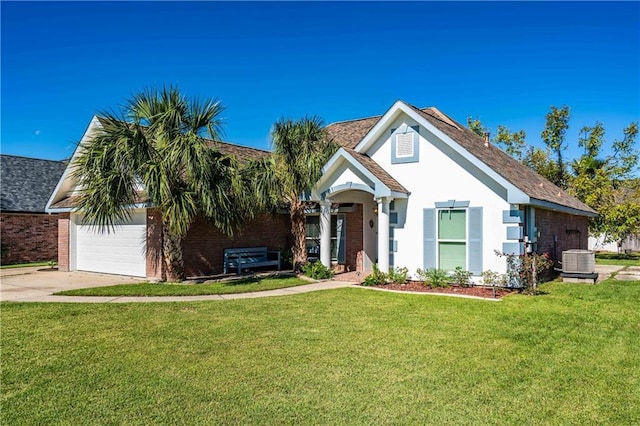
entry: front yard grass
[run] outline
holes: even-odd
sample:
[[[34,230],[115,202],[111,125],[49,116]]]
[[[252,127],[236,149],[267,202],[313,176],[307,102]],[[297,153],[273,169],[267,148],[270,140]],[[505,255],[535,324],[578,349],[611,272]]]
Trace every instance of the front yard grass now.
[[[17,268],[32,267],[47,266],[52,267],[52,262],[48,261],[44,261],[42,262],[33,262],[29,263],[13,264],[0,265],[0,269],[10,269]]]
[[[632,266],[640,266],[640,254],[636,253],[628,254],[606,253],[596,253],[595,258],[596,264],[605,265]]]
[[[148,304],[60,304],[4,303],[0,305],[2,365],[0,424],[509,424],[640,424],[640,283],[609,280],[597,285],[543,284],[540,296],[511,295],[499,302],[380,292],[349,288],[262,299]]]
[[[596,264],[601,265],[607,265],[628,266],[640,266],[640,260],[628,259],[604,259],[596,258]]]
[[[57,295],[84,296],[184,296],[230,294],[263,291],[297,286],[310,283],[298,277],[275,277],[259,278],[253,277],[244,279],[203,284],[163,283],[137,283],[69,290],[55,293]]]

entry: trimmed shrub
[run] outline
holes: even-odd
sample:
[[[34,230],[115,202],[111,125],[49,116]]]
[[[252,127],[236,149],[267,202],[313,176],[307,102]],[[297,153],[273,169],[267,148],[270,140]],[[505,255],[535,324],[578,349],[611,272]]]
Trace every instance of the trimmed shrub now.
[[[317,261],[318,262],[310,262],[305,264],[302,268],[303,274],[310,278],[315,279],[328,279],[333,278],[334,274],[332,270],[324,266],[321,262]]]

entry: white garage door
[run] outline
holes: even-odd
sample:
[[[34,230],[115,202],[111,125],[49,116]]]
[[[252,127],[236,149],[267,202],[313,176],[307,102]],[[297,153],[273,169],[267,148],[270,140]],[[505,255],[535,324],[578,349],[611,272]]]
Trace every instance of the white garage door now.
[[[145,210],[135,212],[127,223],[116,226],[115,231],[88,225],[83,225],[81,216],[77,217],[75,222],[76,246],[76,270],[146,277],[146,215]]]

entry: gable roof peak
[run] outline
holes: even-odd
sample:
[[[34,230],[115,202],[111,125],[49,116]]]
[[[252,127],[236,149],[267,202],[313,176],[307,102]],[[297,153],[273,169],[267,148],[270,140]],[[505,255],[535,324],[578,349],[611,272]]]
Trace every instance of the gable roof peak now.
[[[424,111],[429,110],[436,114],[441,120],[459,130],[461,130],[460,126],[451,118],[447,115],[440,111],[438,108],[434,107],[429,107],[427,108],[423,108],[422,110]]]
[[[490,173],[512,185],[532,200],[541,200],[549,203],[550,207],[559,206],[590,215],[596,214],[594,210],[521,163],[511,157],[500,149],[491,145],[485,147],[484,138],[476,134],[435,107],[419,108],[398,99],[383,115],[335,123],[326,127],[330,134],[342,147],[356,150],[360,152],[364,151],[364,144],[373,140],[382,130],[381,120],[394,116],[398,109],[403,110],[434,130],[441,137],[458,147],[487,168]]]

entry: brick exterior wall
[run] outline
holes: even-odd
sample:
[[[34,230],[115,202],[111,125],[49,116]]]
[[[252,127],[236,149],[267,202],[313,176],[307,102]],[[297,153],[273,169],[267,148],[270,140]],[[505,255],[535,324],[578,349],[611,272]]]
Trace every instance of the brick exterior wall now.
[[[38,214],[0,213],[0,230],[2,250],[2,256],[0,262],[4,264],[12,264],[56,260],[58,256],[58,215]]]
[[[289,215],[279,214],[275,215],[263,214],[246,224],[243,229],[230,239],[200,217],[193,223],[183,242],[183,254],[186,274],[190,277],[220,274],[223,272],[223,250],[227,248],[234,248],[266,246],[270,250],[285,250],[291,246],[291,240]]]
[[[351,212],[345,214],[346,224],[346,271],[362,271],[363,269],[362,259],[363,241],[363,204],[357,204],[357,211]]]
[[[282,250],[289,249],[292,241],[289,217],[285,214],[270,215],[264,214],[257,217],[231,238],[227,237],[202,218],[198,218],[193,224],[183,242],[183,254],[186,274],[190,277],[221,274],[223,270],[223,252],[225,248],[232,248],[266,246],[271,250]],[[164,265],[161,259],[162,241],[162,232],[159,213],[153,209],[147,209],[147,240],[146,273],[148,278],[162,279]],[[346,213],[346,269],[352,271],[362,269],[362,259],[358,264],[358,258],[361,254],[363,242],[363,206],[358,204],[357,211]],[[69,241],[70,213],[58,214],[56,234],[59,270],[69,271]]]
[[[147,236],[146,267],[146,272],[147,278],[162,280],[163,276],[164,268],[164,263],[162,259],[162,227],[160,215],[156,209],[146,209]]]
[[[70,213],[63,213],[58,215],[58,271],[69,271],[70,265],[70,255],[69,251],[70,237]]]
[[[588,217],[567,214],[548,210],[536,209],[535,214],[535,225],[540,234],[537,244],[537,251],[539,254],[548,253],[553,261],[562,261],[562,251],[573,249],[588,249]],[[558,237],[554,247],[554,236]]]

